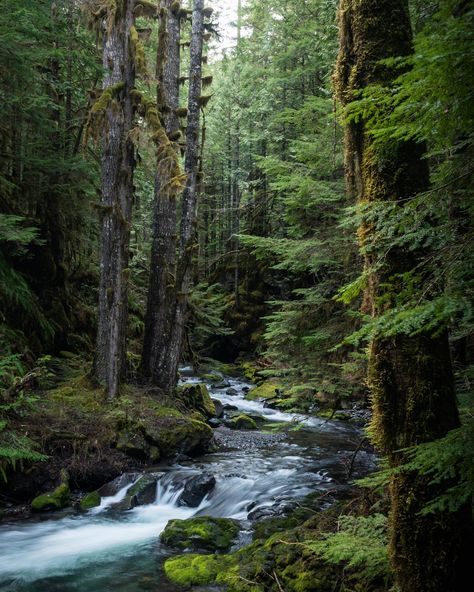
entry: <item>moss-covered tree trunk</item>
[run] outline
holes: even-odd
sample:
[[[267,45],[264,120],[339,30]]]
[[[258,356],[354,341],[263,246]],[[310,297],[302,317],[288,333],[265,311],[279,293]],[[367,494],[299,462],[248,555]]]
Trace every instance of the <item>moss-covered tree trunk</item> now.
[[[161,375],[156,377],[159,382],[159,386],[169,392],[176,384],[178,365],[181,357],[185,332],[186,317],[188,309],[188,299],[192,288],[193,276],[193,258],[198,247],[196,230],[198,201],[197,180],[199,162],[199,125],[200,127],[202,56],[204,21],[204,0],[194,0],[192,20],[188,101],[188,112],[186,132],[186,144],[185,163],[186,183],[182,198],[182,207],[180,231],[179,257],[176,276],[176,310],[171,326],[169,346],[166,359],[161,368]]]
[[[124,374],[126,361],[126,337],[128,305],[129,245],[133,193],[134,147],[130,137],[134,116],[134,108],[131,94],[135,81],[135,67],[131,43],[131,29],[134,23],[134,12],[135,0],[121,0],[110,4],[104,17],[103,60],[104,71],[103,92],[104,112],[103,149],[101,180],[102,197],[101,204],[101,230],[99,308],[98,328],[94,364],[94,377],[105,386],[108,397],[117,397],[120,381]]]
[[[459,423],[453,384],[453,378],[447,334],[434,336],[426,334],[414,336],[400,334],[390,338],[380,336],[373,339],[369,354],[369,385],[372,393],[374,417],[372,428],[376,443],[387,456],[392,467],[400,466],[405,460],[401,449],[442,437]],[[403,471],[392,477],[390,488],[391,502],[391,556],[400,592],[453,592],[462,590],[463,577],[467,576],[469,547],[471,539],[471,516],[467,508],[452,513],[444,512],[422,517],[419,512],[439,491],[429,484],[429,479],[414,472]],[[356,92],[371,84],[388,84],[398,73],[379,62],[385,58],[408,55],[412,50],[412,38],[407,0],[342,0],[340,7],[340,49],[337,63],[336,86],[339,99],[344,106],[354,100]],[[362,204],[395,200],[402,201],[427,188],[429,179],[426,162],[422,159],[423,147],[411,142],[394,141],[381,147],[368,132],[364,120],[347,124],[345,138],[347,183],[351,194]],[[359,241],[365,248],[365,264],[369,279],[364,296],[363,309],[376,317],[389,307],[385,285],[396,276],[411,271],[426,254],[392,248],[386,254],[373,235],[370,225],[366,224],[359,229]]]
[[[162,381],[168,374],[166,370],[172,323],[174,318],[176,292],[176,258],[177,228],[176,201],[179,185],[173,177],[173,169],[168,163],[158,160],[155,178],[155,194],[150,272],[142,364],[143,374],[152,378],[152,382],[168,390],[168,381]],[[176,142],[180,135],[177,111],[179,107],[180,45],[180,4],[172,0],[165,0],[161,15],[157,61],[157,108],[163,117],[167,137]]]

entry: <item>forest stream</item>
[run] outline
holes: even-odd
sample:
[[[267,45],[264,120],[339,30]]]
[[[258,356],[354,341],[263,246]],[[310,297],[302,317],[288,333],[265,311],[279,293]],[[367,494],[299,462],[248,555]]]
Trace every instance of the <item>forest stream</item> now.
[[[129,483],[112,496],[103,498],[100,506],[85,513],[63,513],[2,525],[0,529],[0,590],[14,592],[103,592],[107,591],[138,592],[145,589],[170,591],[180,589],[160,581],[160,559],[170,556],[170,550],[160,545],[159,536],[169,520],[202,515],[233,518],[241,521],[240,545],[251,541],[252,520],[276,508],[292,508],[306,495],[315,491],[324,492],[344,487],[350,462],[361,436],[361,429],[346,422],[326,420],[286,413],[265,407],[263,402],[246,400],[244,396],[250,385],[240,379],[226,378],[226,389],[209,386],[212,397],[254,416],[259,416],[266,420],[263,428],[279,423],[286,424],[286,428],[274,434],[263,432],[229,432],[227,446],[224,450],[152,469],[163,474],[157,482],[156,499],[153,503],[126,510],[114,509],[135,481]],[[187,480],[204,471],[215,476],[216,486],[195,509],[177,504]],[[373,468],[375,457],[361,450],[357,455],[353,475],[361,475]],[[198,381],[194,376],[186,376],[185,382]],[[230,384],[237,394],[226,394]]]

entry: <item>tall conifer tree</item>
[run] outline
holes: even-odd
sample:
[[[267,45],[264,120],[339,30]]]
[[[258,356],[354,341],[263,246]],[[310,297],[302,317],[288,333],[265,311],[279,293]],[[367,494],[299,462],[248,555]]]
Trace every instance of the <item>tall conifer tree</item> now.
[[[375,441],[395,469],[407,460],[402,449],[439,438],[459,425],[447,335],[445,331],[440,334],[419,333],[414,335],[400,332],[389,337],[380,332],[372,339],[369,350],[369,385],[372,393],[374,414],[372,426]],[[469,508],[462,508],[454,512],[440,512],[436,517],[420,515],[420,511],[439,491],[429,483],[430,478],[415,471],[401,470],[393,474],[390,485],[391,505],[391,554],[400,592],[454,592],[462,589],[462,583],[468,574],[467,566],[471,523]],[[412,37],[408,6],[406,0],[342,0],[340,8],[340,47],[337,64],[336,84],[339,99],[343,105],[349,105],[358,95],[359,91],[372,84],[389,85],[398,72],[380,60],[409,55],[412,50]],[[350,194],[363,206],[385,202],[398,202],[401,209],[412,196],[428,188],[428,169],[423,157],[424,147],[413,141],[390,141],[383,146],[374,140],[368,123],[361,118],[346,125],[346,177]],[[370,224],[363,221],[358,233],[361,249],[364,254],[367,279],[363,305],[364,311],[376,318],[395,305],[396,297],[393,286],[411,272],[427,254],[392,246],[386,253],[384,245],[378,244]]]
[[[132,92],[135,82],[135,65],[131,35],[134,19],[135,0],[121,0],[105,7],[97,16],[102,19],[103,33],[103,63],[104,71],[103,92],[93,109],[97,115],[100,111],[103,129],[101,224],[99,311],[96,348],[93,373],[96,379],[105,386],[108,397],[117,397],[120,381],[124,374],[126,359],[126,337],[128,301],[129,245],[133,194],[134,148],[130,135],[134,117],[134,108]]]

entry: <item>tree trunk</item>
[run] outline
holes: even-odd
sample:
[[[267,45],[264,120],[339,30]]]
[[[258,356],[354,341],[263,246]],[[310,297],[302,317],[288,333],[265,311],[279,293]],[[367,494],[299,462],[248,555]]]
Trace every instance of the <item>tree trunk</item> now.
[[[99,305],[98,329],[93,373],[98,382],[105,385],[107,396],[111,398],[118,396],[120,379],[125,375],[126,361],[126,336],[128,309],[129,246],[133,192],[134,148],[128,134],[133,127],[134,110],[131,95],[135,80],[135,67],[130,44],[130,30],[134,22],[133,12],[135,0],[120,0],[112,13],[107,15],[103,42],[104,90],[114,94],[113,100],[109,101],[105,109],[105,129],[103,133],[101,228]]]
[[[372,394],[374,416],[372,430],[377,445],[387,456],[392,467],[400,466],[406,459],[401,449],[439,438],[459,425],[448,342],[446,333],[438,336],[425,334],[413,337],[401,334],[391,338],[380,336],[374,338],[369,351],[369,384]],[[420,516],[419,512],[427,502],[440,492],[429,484],[429,478],[414,472],[402,471],[391,478],[391,556],[400,592],[454,592],[463,589],[461,583],[467,574],[471,519],[468,507],[453,513],[441,512],[431,516]],[[385,58],[407,55],[412,51],[412,39],[407,0],[342,0],[340,8],[340,48],[337,64],[336,87],[340,101],[345,106],[354,99],[354,93],[372,83],[387,84],[399,74],[379,62]],[[346,157],[346,175],[349,191],[361,203],[406,199],[425,189],[429,180],[426,161],[422,160],[423,147],[411,142],[394,142],[382,150],[367,131],[363,121],[346,125],[345,143]],[[393,249],[386,254],[375,244],[370,225],[363,225],[358,232],[361,245],[371,244],[370,253],[365,256],[366,271],[370,273],[362,307],[376,317],[383,313],[387,305],[381,303],[385,283],[394,276],[410,271],[426,254]],[[372,272],[374,262],[383,260],[383,266]]]
[[[169,345],[165,364],[163,364],[161,375],[156,377],[158,386],[168,393],[175,387],[185,333],[186,316],[188,308],[188,298],[192,288],[193,268],[192,262],[196,247],[196,230],[198,197],[197,186],[199,143],[200,104],[201,86],[203,31],[203,0],[194,0],[192,23],[188,104],[188,115],[186,131],[186,144],[185,163],[186,183],[182,198],[182,211],[180,233],[180,256],[177,268],[176,281],[176,309],[172,325]]]
[[[173,171],[169,166],[157,167],[155,178],[155,195],[150,273],[143,353],[142,354],[142,370],[145,376],[151,377],[154,384],[163,387],[161,377],[167,375],[168,352],[175,309],[176,275],[176,234],[177,230],[176,207],[177,192],[171,176]],[[178,140],[179,130],[179,121],[176,111],[179,107],[180,45],[180,21],[179,8],[173,0],[165,0],[166,11],[161,11],[161,22],[159,35],[156,76],[158,81],[157,96],[157,109],[162,113],[168,138]]]

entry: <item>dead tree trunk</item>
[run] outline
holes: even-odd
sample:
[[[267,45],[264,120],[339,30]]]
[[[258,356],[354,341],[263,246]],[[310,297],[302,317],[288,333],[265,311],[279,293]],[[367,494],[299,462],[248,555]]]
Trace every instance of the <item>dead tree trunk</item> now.
[[[130,34],[134,21],[134,10],[135,0],[119,0],[114,7],[109,7],[103,17],[104,34],[103,43],[103,65],[105,72],[101,101],[103,105],[103,150],[101,179],[102,197],[100,208],[101,218],[99,313],[96,348],[93,371],[95,379],[105,386],[108,398],[112,398],[118,395],[120,381],[125,372],[126,358],[126,338],[127,318],[129,245],[133,191],[134,149],[129,133],[133,126],[134,110],[131,94],[135,80],[135,66],[132,53]]]

